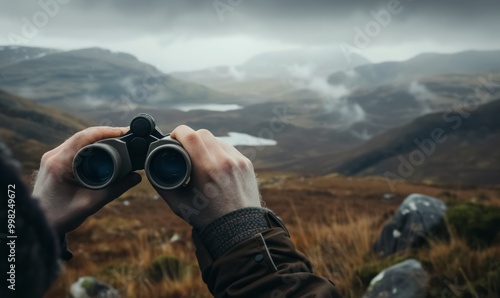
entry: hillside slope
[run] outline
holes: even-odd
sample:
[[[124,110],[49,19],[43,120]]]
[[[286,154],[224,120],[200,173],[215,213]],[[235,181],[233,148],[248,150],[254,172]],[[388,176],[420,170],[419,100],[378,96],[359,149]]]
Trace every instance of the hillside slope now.
[[[30,47],[6,46],[0,46],[0,67],[7,65],[16,63],[21,61],[39,58],[49,54],[55,53],[59,51],[53,49]]]
[[[337,85],[341,84],[352,87],[387,84],[403,80],[415,80],[429,75],[446,74],[478,74],[500,69],[500,51],[466,51],[452,54],[446,54],[428,53],[419,55],[411,59],[400,62],[386,62],[374,64],[362,65],[355,68],[353,73],[339,72],[334,73],[329,76],[328,80],[330,84]]]
[[[30,98],[42,104],[48,104],[65,109],[72,112],[80,112],[84,110],[107,109],[118,109],[128,105],[161,105],[166,103],[197,102],[206,103],[231,102],[234,98],[197,84],[183,81],[164,74],[151,65],[141,62],[133,56],[125,53],[114,53],[108,50],[97,48],[91,48],[64,52],[58,52],[32,59],[23,60],[16,63],[0,67],[0,88],[19,95]]]
[[[27,99],[10,94],[4,91],[0,90],[0,137],[12,151],[16,159],[21,161],[25,170],[32,170],[37,167],[42,154],[56,146],[76,132],[83,129],[88,126],[84,121],[79,119],[74,116],[54,108],[50,107],[41,106]]]
[[[478,109],[468,114],[452,113],[434,113],[421,117],[406,125],[388,131],[352,150],[341,154],[321,157],[311,160],[309,171],[336,172],[348,175],[366,176],[373,175],[387,175],[392,180],[399,178],[412,182],[469,186],[486,185],[500,185],[500,167],[500,119],[498,115],[500,111],[500,100],[495,100],[479,107]]]

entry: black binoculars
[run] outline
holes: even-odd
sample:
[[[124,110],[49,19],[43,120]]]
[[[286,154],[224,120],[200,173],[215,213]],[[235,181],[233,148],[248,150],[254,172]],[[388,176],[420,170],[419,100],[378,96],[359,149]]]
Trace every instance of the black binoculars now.
[[[151,184],[162,190],[172,190],[185,185],[189,182],[191,171],[191,161],[188,154],[179,142],[173,139],[168,135],[163,135],[156,125],[153,118],[147,114],[140,114],[131,121],[130,130],[123,137],[106,139],[97,142],[81,149],[73,159],[73,174],[78,182],[89,189],[102,189],[121,179],[130,172],[144,169]]]

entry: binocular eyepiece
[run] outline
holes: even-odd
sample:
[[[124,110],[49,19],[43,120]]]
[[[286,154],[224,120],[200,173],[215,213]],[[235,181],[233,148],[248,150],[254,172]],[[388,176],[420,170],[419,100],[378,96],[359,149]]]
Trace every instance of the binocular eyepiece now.
[[[163,135],[156,125],[153,118],[147,114],[140,114],[130,123],[130,131],[120,138],[113,138],[102,140],[81,149],[73,159],[73,172],[77,182],[90,189],[102,189],[119,180],[132,171],[144,169],[149,180],[155,187],[164,190],[172,190],[185,185],[189,182],[191,171],[191,161],[188,154],[179,142],[173,139],[168,135]]]

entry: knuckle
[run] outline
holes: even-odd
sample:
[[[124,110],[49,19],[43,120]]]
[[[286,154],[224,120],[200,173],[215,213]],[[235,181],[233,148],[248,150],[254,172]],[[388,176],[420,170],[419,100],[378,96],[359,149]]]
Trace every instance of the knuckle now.
[[[177,127],[175,130],[182,130],[189,129],[190,127],[184,124],[182,124],[178,126]]]
[[[182,134],[183,131],[189,131],[190,129],[190,127],[186,125],[183,124],[178,126],[172,131],[172,134],[180,134],[178,133]]]
[[[47,152],[42,155],[40,163],[41,167],[43,167],[47,166],[50,162],[50,160],[52,156],[51,151],[49,151]]]
[[[190,132],[185,135],[185,141],[190,144],[195,144],[201,142],[201,139],[198,133],[194,132]]]
[[[240,169],[247,170],[253,169],[253,165],[251,161],[247,158],[246,157],[242,157],[238,159],[238,165]]]
[[[59,168],[57,163],[55,162],[53,158],[50,158],[43,166],[46,170],[48,173],[55,174],[59,172]]]
[[[78,132],[73,135],[72,139],[79,142],[86,140],[94,131],[95,133],[95,129],[94,127],[90,127]]]
[[[215,137],[213,135],[209,130],[206,129],[201,129],[197,131],[198,135],[206,140],[209,140]]]
[[[205,129],[200,129],[197,131],[199,134],[206,135],[212,135],[212,134],[209,130]]]
[[[231,173],[235,172],[238,165],[237,164],[233,159],[229,158],[225,158],[219,162],[219,166],[222,170],[223,172],[227,173]]]

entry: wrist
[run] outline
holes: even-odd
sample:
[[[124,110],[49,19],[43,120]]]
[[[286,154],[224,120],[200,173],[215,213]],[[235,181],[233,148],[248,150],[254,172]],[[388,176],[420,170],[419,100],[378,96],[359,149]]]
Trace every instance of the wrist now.
[[[193,236],[197,249],[205,249],[212,260],[216,260],[226,252],[238,244],[264,231],[277,226],[282,227],[286,232],[286,229],[276,216],[269,209],[258,207],[251,207],[237,210],[229,213],[217,219],[209,224],[202,230],[197,229],[193,229]]]

